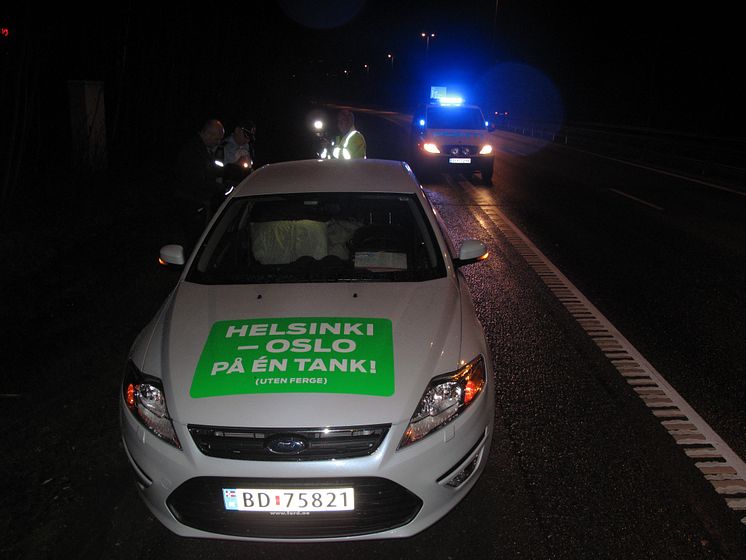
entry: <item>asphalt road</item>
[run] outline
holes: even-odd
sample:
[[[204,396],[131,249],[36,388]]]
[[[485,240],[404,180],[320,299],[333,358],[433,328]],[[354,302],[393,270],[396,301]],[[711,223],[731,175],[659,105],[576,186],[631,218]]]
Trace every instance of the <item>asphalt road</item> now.
[[[119,438],[117,410],[121,374],[129,345],[172,287],[177,275],[156,265],[158,248],[176,235],[167,200],[158,194],[159,174],[123,180],[119,190],[102,193],[56,217],[30,217],[28,228],[3,239],[8,264],[3,292],[6,341],[2,356],[2,444],[0,554],[7,558],[284,558],[297,555],[306,558],[533,558],[746,559],[746,527],[718,492],[532,267],[495,220],[503,212],[646,357],[740,456],[744,457],[743,315],[743,222],[743,200],[595,158],[549,146],[533,151],[524,139],[498,134],[501,144],[492,188],[459,176],[444,176],[424,186],[455,238],[479,237],[489,245],[491,258],[465,270],[495,358],[497,381],[496,434],[487,470],[469,496],[438,524],[411,539],[320,544],[247,543],[183,539],[162,528],[139,500]],[[360,112],[358,124],[366,133],[370,157],[401,158],[405,148],[397,115]]]
[[[497,187],[492,192],[495,203],[583,293],[607,316],[742,458],[746,458],[746,348],[742,333],[746,331],[746,265],[746,189],[738,190],[647,167],[606,158],[562,146],[544,146],[537,153],[535,140],[502,135],[506,148],[498,163]]]

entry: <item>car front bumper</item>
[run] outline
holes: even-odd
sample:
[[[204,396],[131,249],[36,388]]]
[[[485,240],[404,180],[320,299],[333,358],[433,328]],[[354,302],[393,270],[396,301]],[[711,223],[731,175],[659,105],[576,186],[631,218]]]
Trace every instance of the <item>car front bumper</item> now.
[[[138,489],[145,503],[162,524],[180,536],[240,540],[306,542],[375,539],[409,537],[429,527],[449,512],[473,487],[486,465],[491,445],[494,419],[494,393],[488,391],[453,422],[422,440],[403,449],[395,451],[406,425],[393,425],[377,450],[368,456],[332,461],[249,461],[208,457],[197,449],[186,425],[174,424],[183,449],[177,449],[154,436],[135,419],[121,402],[122,437],[125,450],[136,476]],[[301,514],[231,511],[224,509],[222,488],[322,488],[351,486],[355,491],[355,510],[348,512],[305,512]],[[457,488],[448,484],[465,471],[470,473]]]
[[[494,155],[472,155],[468,157],[459,155],[455,156],[446,154],[432,154],[421,150],[417,155],[416,167],[433,171],[437,171],[453,173],[469,173],[490,168],[494,165]]]

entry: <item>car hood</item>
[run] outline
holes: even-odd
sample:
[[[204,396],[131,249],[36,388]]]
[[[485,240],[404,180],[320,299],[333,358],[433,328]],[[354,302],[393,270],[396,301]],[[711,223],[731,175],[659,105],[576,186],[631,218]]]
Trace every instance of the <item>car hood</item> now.
[[[132,358],[144,373],[162,377],[170,415],[177,423],[239,427],[316,427],[404,422],[409,419],[432,377],[455,370],[461,358],[461,294],[453,277],[418,283],[358,283],[207,286],[184,282],[179,285],[135,345]]]
[[[439,144],[478,144],[487,143],[489,136],[486,131],[474,130],[442,129],[429,129],[424,136],[425,141],[430,141]]]

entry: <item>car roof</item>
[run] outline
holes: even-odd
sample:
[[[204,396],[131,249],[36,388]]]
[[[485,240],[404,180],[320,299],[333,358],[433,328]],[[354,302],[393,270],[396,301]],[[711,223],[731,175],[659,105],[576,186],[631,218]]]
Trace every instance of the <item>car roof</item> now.
[[[239,187],[234,196],[238,197],[260,194],[272,194],[302,192],[381,192],[414,193],[420,190],[420,186],[408,165],[403,161],[374,159],[332,160],[310,159],[267,164],[252,173]]]

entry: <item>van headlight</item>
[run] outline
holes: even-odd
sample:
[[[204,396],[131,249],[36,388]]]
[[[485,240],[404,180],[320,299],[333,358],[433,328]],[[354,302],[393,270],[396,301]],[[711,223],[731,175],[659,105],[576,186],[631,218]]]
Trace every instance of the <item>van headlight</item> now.
[[[177,448],[182,449],[167,409],[162,382],[157,378],[143,374],[130,360],[127,364],[123,382],[123,398],[128,409],[139,422],[153,434]]]
[[[484,359],[481,355],[454,372],[436,377],[431,380],[420,401],[399,444],[398,449],[405,447],[440,429],[455,419],[467,407],[475,400],[485,387],[486,379]]]

